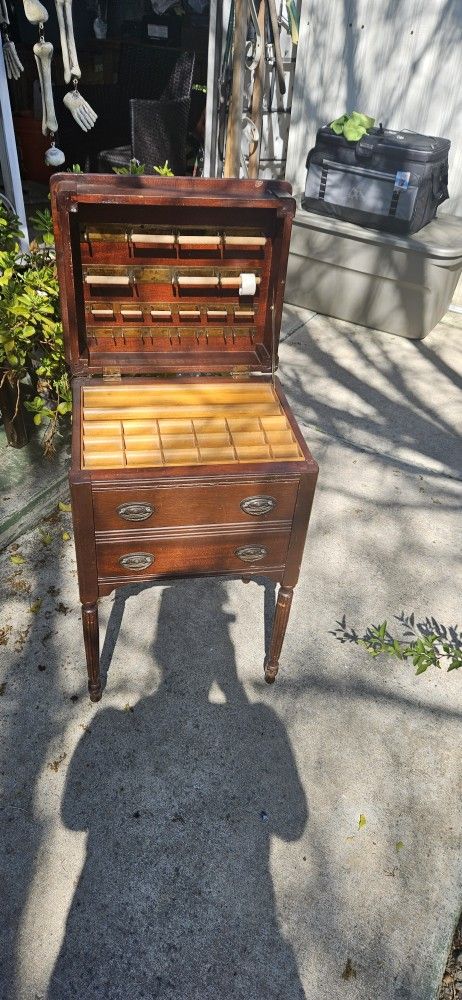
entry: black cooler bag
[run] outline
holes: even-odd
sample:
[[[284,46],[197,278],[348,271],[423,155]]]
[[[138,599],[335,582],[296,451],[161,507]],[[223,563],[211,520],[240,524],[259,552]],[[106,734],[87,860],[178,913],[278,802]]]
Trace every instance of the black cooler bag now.
[[[308,153],[306,186],[302,204],[304,209],[371,228],[379,229],[401,234],[415,233],[434,218],[438,206],[448,198],[448,162],[449,140],[405,131],[399,132],[378,128],[371,129],[357,142],[349,141],[326,126],[318,130],[315,147]]]

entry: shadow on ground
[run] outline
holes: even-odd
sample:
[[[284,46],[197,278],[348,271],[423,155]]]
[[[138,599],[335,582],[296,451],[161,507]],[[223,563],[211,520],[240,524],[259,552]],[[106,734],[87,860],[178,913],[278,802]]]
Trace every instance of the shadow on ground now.
[[[62,809],[63,821],[70,830],[88,830],[86,861],[68,915],[64,941],[49,985],[48,1000],[72,997],[171,997],[304,998],[293,951],[280,932],[269,865],[270,840],[274,835],[288,842],[301,837],[307,820],[307,805],[285,729],[275,711],[260,703],[250,703],[236,673],[233,646],[227,632],[230,616],[222,609],[227,595],[223,584],[202,582],[182,590],[186,601],[193,596],[197,612],[195,629],[183,628],[178,619],[178,584],[162,592],[154,654],[162,675],[157,691],[126,710],[102,708],[81,740],[70,764]],[[121,602],[107,631],[115,638],[121,622]],[[207,632],[203,626],[202,607],[207,609]],[[107,645],[104,657],[107,667],[110,653]]]
[[[301,424],[313,425],[326,434],[352,445],[389,456],[404,469],[414,473],[424,471],[460,479],[461,463],[459,428],[462,414],[460,396],[461,374],[457,366],[460,330],[441,324],[425,342],[407,340],[377,331],[370,331],[324,316],[315,316],[289,336],[281,348],[284,387]]]

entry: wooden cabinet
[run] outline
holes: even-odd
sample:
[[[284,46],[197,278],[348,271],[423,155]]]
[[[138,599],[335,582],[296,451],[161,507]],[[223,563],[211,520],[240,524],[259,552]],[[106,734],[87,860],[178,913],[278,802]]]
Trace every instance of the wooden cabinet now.
[[[79,582],[91,700],[101,698],[97,598],[133,581],[222,574],[247,579],[263,574],[280,583],[265,673],[267,682],[275,680],[294,587],[297,581],[318,470],[294,419],[275,374],[287,258],[294,204],[285,182],[55,175],[51,185],[66,350],[73,377],[73,440],[70,479]]]

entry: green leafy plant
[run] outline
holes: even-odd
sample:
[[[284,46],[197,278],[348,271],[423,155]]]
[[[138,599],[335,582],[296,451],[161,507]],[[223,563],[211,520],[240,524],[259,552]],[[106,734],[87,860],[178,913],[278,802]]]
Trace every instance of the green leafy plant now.
[[[166,160],[163,166],[153,166],[153,172],[161,176],[174,176],[173,171],[169,168],[168,160]]]
[[[119,175],[143,175],[145,172],[145,165],[139,163],[139,161],[134,158],[132,158],[129,163],[129,167],[113,167],[113,172]]]
[[[34,216],[32,216],[30,221],[41,240],[47,247],[54,247],[54,237],[52,219],[50,211],[47,209],[42,210],[38,210]]]
[[[145,165],[140,163],[135,159],[131,159],[128,167],[114,167],[112,168],[115,173],[119,175],[145,175]],[[174,176],[173,172],[170,168],[167,159],[163,166],[153,166],[153,172],[158,175],[163,176]]]
[[[19,245],[19,241],[23,234],[19,227],[19,221],[17,217],[8,212],[2,200],[0,198],[0,251],[9,251],[14,250]]]
[[[32,221],[40,240],[32,242],[28,253],[21,253],[18,240],[21,235],[17,218],[7,214],[5,208],[0,204],[0,218],[5,223],[0,228],[6,249],[0,249],[0,368],[3,378],[18,386],[17,407],[19,403],[19,383],[27,379],[32,386],[33,398],[24,404],[34,415],[34,422],[38,425],[44,424],[43,446],[47,454],[52,453],[61,423],[71,412],[71,393],[65,358],[62,326],[60,317],[59,294],[50,214],[48,210],[38,212]]]
[[[359,635],[355,628],[348,628],[345,616],[336,623],[338,627],[330,633],[343,643],[349,642],[361,646],[374,658],[382,654],[388,655],[403,660],[411,660],[416,669],[416,674],[422,674],[431,666],[441,669],[444,664],[449,672],[462,666],[462,635],[457,626],[444,626],[433,617],[427,617],[424,621],[416,623],[414,613],[406,616],[403,611],[400,616],[394,616],[401,628],[401,637],[396,637],[389,631],[387,620],[378,625],[370,625],[363,634]]]
[[[357,141],[365,135],[368,129],[374,126],[375,119],[358,112],[354,112],[340,116],[330,124],[331,130],[338,135],[343,135],[348,141]]]

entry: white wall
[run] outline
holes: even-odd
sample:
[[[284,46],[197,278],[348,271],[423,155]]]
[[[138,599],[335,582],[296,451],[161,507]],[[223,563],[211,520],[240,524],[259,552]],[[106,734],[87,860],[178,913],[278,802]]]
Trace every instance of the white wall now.
[[[462,0],[302,0],[300,41],[296,66],[286,170],[286,176],[298,193],[304,189],[306,153],[314,144],[317,129],[346,111],[358,110],[374,117],[386,127],[412,130],[446,137],[452,141],[449,168],[450,199],[441,210],[462,216]]]

